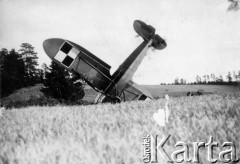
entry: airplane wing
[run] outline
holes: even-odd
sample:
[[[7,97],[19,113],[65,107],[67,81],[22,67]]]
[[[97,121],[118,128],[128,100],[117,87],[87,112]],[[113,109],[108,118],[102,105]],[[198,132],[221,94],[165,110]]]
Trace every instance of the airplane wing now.
[[[131,80],[127,83],[127,84],[125,88],[123,89],[121,93],[120,98],[125,101],[140,100],[144,100],[150,98],[148,99],[153,99],[152,95],[143,87],[140,86]]]

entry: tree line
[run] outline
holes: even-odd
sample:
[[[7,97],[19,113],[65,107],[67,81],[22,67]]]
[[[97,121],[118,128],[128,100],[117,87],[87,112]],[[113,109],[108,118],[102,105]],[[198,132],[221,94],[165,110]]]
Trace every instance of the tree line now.
[[[198,74],[196,77],[196,82],[194,83],[199,84],[217,84],[222,85],[220,84],[225,85],[232,85],[239,84],[240,82],[240,71],[236,72],[234,70],[231,74],[230,70],[226,76],[226,80],[225,81],[222,75],[216,76],[215,74],[205,75],[201,77]]]
[[[16,90],[21,88],[26,87],[32,86],[39,83],[44,83],[44,88],[40,89],[46,97],[52,97],[60,101],[70,101],[75,102],[83,98],[84,94],[84,82],[81,77],[76,75],[72,74],[63,68],[59,66],[53,62],[48,67],[45,63],[39,68],[37,53],[32,45],[28,43],[22,43],[19,50],[11,49],[9,52],[6,48],[2,48],[0,52],[0,70],[1,74],[0,89],[0,98],[5,97],[12,93]]]
[[[170,84],[174,85],[178,85],[195,84],[207,84],[224,85],[239,85],[240,83],[240,70],[236,72],[234,70],[231,74],[230,70],[226,76],[226,80],[225,81],[222,75],[218,76],[217,76],[214,74],[199,76],[198,74],[195,79],[196,79],[196,81],[188,83],[187,83],[186,79],[182,78],[175,78],[173,83]],[[161,83],[161,85],[166,85],[165,83]]]
[[[42,82],[42,70],[41,70],[37,68],[38,64],[37,60],[38,58],[35,51],[33,46],[27,43],[23,43],[20,47],[21,47],[19,51],[12,49],[9,51],[5,48],[1,49],[0,54],[0,60],[1,82],[1,87],[0,91],[1,97],[7,96],[8,95],[19,88],[31,86],[37,83],[38,83]]]

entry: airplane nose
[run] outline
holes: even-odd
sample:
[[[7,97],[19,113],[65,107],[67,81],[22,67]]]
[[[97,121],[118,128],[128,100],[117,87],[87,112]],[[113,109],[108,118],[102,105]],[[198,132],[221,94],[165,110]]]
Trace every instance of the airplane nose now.
[[[53,59],[55,55],[56,55],[59,50],[59,49],[65,41],[63,39],[55,38],[51,38],[53,39],[48,39],[43,42],[43,46],[44,50],[48,56],[52,59]]]

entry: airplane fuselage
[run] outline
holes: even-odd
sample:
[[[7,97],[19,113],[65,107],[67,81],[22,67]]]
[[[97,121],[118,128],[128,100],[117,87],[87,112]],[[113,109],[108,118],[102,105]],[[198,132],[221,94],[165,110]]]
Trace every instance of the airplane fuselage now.
[[[162,49],[166,47],[166,43],[162,38],[155,34],[155,29],[151,26],[144,23],[140,21],[134,21],[134,28],[137,33],[142,36],[144,40],[130,55],[118,68],[112,76],[110,73],[110,66],[87,50],[75,43],[67,40],[57,38],[49,39],[45,40],[43,44],[44,49],[47,55],[55,62],[69,71],[74,72],[82,78],[93,88],[99,92],[104,95],[112,98],[116,98],[120,99],[120,97],[124,90],[125,89],[133,84],[132,77],[136,71],[146,54],[146,53],[151,46],[158,49]],[[148,97],[152,98],[150,95]]]
[[[62,39],[56,38],[52,38],[54,39],[49,39],[44,41],[43,46],[45,51],[52,60],[58,64],[65,68],[69,71],[76,73],[81,77],[84,78],[89,85],[100,91],[104,91],[112,81],[111,75],[110,75],[109,71],[111,67],[107,64],[98,58],[97,58],[88,51],[82,47],[70,41]]]

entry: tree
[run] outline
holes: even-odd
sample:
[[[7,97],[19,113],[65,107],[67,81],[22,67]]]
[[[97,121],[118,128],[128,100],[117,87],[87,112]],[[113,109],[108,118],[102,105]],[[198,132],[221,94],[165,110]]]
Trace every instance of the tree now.
[[[201,78],[198,74],[196,77],[196,80],[197,84],[201,84]]]
[[[45,74],[50,71],[49,70],[49,69],[46,63],[43,63],[41,67],[43,72],[43,79],[45,79]]]
[[[185,85],[186,84],[186,80],[182,78],[180,80],[181,85]]]
[[[3,63],[5,58],[8,53],[8,50],[4,48],[2,50],[1,48],[0,55],[0,67],[1,71],[3,69],[2,66],[3,68]]]
[[[177,77],[174,81],[174,84],[178,85],[179,83],[179,79]]]
[[[235,80],[233,81],[237,82],[238,81],[238,77],[236,73],[235,72],[234,70],[233,72],[233,77]]]
[[[51,67],[47,69],[50,71],[46,71],[45,74],[44,84],[46,88],[42,89],[42,91],[46,96],[50,96],[55,98],[59,100],[63,100],[68,101],[75,102],[83,98],[84,94],[83,86],[82,83],[76,80],[77,78],[76,76],[69,73],[68,71],[61,67],[56,64],[57,63],[52,62],[50,66]]]
[[[12,49],[9,53],[7,49],[2,49],[0,52],[1,56],[0,61],[1,59],[1,96],[6,96],[11,93],[15,90],[20,88],[24,86],[24,63],[17,52],[13,49]]]
[[[36,80],[40,83],[43,83],[44,77],[44,73],[42,69],[37,69],[38,75],[38,79]]]
[[[237,74],[238,78],[238,82],[240,82],[240,71],[238,71],[238,76]]]
[[[0,76],[1,74],[0,83],[0,97],[3,97],[6,93],[5,94],[6,90],[4,90],[5,87],[4,86],[6,81],[7,75],[6,69],[4,68],[5,66],[5,59],[8,53],[8,50],[4,48],[0,51]]]
[[[211,74],[212,81],[215,82],[216,82],[216,79],[215,74]]]
[[[229,83],[233,82],[232,81],[232,77],[230,72],[229,71],[227,76],[226,76]]]
[[[240,9],[239,4],[239,2],[240,0],[227,0],[231,3],[230,4],[228,8],[228,11],[238,11]]]
[[[208,75],[206,75],[207,79],[207,84],[209,82],[210,78],[210,76]]]
[[[38,66],[37,58],[38,60],[37,54],[34,50],[34,48],[31,44],[27,43],[22,43],[20,47],[22,48],[19,50],[22,60],[24,61],[25,69],[26,86],[28,86],[33,85],[37,83],[39,78],[39,72],[36,67]]]
[[[207,80],[207,75],[204,75],[203,78],[204,79],[203,83],[206,84]]]
[[[217,79],[216,81],[218,84],[222,84],[223,82],[223,78],[221,74]]]

